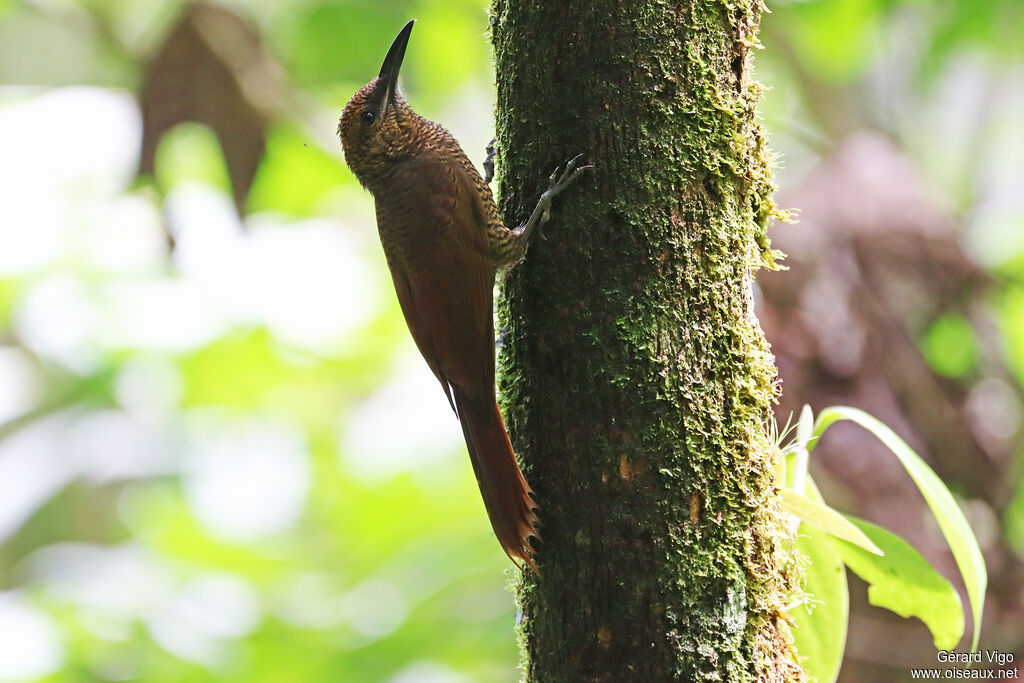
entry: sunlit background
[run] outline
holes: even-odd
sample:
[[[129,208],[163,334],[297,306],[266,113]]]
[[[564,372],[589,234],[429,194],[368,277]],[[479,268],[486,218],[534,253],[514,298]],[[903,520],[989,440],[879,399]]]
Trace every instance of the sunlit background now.
[[[455,419],[406,332],[377,240],[371,200],[345,168],[334,127],[346,99],[376,72],[391,39],[407,18],[419,18],[403,68],[405,93],[417,111],[448,126],[479,165],[492,132],[493,82],[485,2],[238,1],[188,5],[172,0],[0,0],[0,681],[338,681],[406,683],[508,682],[518,679],[510,564],[491,535]],[[1024,496],[1020,495],[1024,309],[1024,12],[1017,1],[812,0],[769,4],[756,76],[768,86],[762,112],[779,160],[780,203],[804,209],[800,224],[773,229],[794,269],[765,279],[758,305],[784,375],[783,414],[804,404],[852,403],[867,408],[913,440],[961,496],[993,570],[984,644],[1022,655]],[[929,640],[870,612],[855,612],[845,681],[862,681]],[[876,465],[839,454],[818,474],[843,509],[874,508],[871,492],[898,502]],[[887,512],[905,521],[903,532],[940,565],[945,559],[910,490],[908,502]],[[954,465],[943,468],[943,429],[960,434]],[[895,234],[906,238],[880,255],[870,252]],[[884,675],[901,681],[906,663]],[[877,649],[896,638],[897,654]]]

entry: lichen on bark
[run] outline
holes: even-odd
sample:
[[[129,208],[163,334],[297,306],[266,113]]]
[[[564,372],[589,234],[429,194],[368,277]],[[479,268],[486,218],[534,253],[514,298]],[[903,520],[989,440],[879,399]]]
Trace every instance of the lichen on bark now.
[[[784,610],[800,579],[792,545],[774,496],[771,447],[764,430],[777,387],[772,357],[752,311],[752,273],[774,263],[765,228],[778,213],[772,200],[772,165],[756,110],[760,86],[750,80],[750,59],[762,6],[758,1],[719,2],[494,0],[491,8],[498,91],[497,119],[501,206],[509,225],[523,221],[553,168],[581,151],[597,168],[557,200],[552,221],[535,240],[525,261],[504,279],[499,306],[502,346],[500,384],[510,432],[540,506],[543,541],[538,544],[541,577],[527,576],[519,589],[527,681],[801,681]]]

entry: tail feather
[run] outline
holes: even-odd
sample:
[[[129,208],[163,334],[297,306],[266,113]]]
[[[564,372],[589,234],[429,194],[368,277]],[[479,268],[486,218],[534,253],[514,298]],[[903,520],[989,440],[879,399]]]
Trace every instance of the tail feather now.
[[[454,400],[480,490],[495,534],[506,553],[522,569],[517,560],[523,561],[537,573],[537,568],[529,553],[528,537],[538,535],[534,527],[539,521],[534,511],[537,507],[530,495],[532,491],[526,482],[518,465],[498,407],[491,396],[484,400],[472,399],[464,391],[454,388]]]

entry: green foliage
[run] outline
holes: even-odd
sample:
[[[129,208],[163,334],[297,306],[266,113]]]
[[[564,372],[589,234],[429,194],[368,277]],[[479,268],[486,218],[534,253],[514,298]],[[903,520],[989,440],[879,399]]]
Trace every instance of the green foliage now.
[[[865,521],[842,515],[825,505],[815,484],[807,474],[807,456],[830,424],[842,419],[855,421],[883,441],[904,465],[929,504],[960,566],[975,617],[972,650],[977,649],[986,579],[986,570],[975,538],[947,488],[928,466],[893,432],[863,411],[845,407],[828,408],[820,413],[812,431],[809,425],[812,418],[809,408],[803,408],[794,442],[783,449],[784,470],[778,472],[780,482],[788,482],[781,492],[783,509],[808,526],[801,526],[798,547],[809,562],[805,587],[811,603],[793,612],[798,651],[808,658],[804,666],[823,683],[835,681],[842,661],[848,616],[847,582],[841,567],[848,567],[869,584],[869,602],[906,617],[919,617],[931,631],[937,649],[953,649],[963,636],[964,616],[957,591],[912,547],[893,533]]]
[[[402,82],[405,89],[428,98],[435,103],[442,102],[444,94],[454,91],[471,79],[477,82],[490,76],[490,57],[486,42],[482,37],[487,27],[487,18],[483,4],[472,0],[442,3],[361,3],[331,1],[308,4],[283,15],[281,25],[270,28],[271,41],[277,45],[297,84],[319,90],[332,87],[339,82],[358,87],[378,74],[383,56],[381,36],[392,38],[401,26],[411,18],[417,19],[416,40],[411,42],[403,70]]]
[[[9,325],[13,307],[17,297],[16,285],[12,280],[0,279],[0,328],[5,328]]]
[[[234,221],[224,155],[209,128],[184,123],[164,137],[155,164],[161,191],[203,185],[199,204],[186,191],[175,195],[176,252],[169,251],[162,197],[132,181],[137,158],[107,159],[88,144],[112,128],[82,109],[63,110],[55,120],[73,132],[34,149],[65,145],[58,165],[34,153],[18,169],[48,193],[29,216],[0,216],[0,240],[10,239],[7,225],[18,225],[32,263],[5,252],[0,277],[0,365],[6,387],[0,411],[0,459],[27,452],[35,469],[17,479],[40,478],[39,499],[11,529],[0,528],[0,589],[18,597],[52,633],[63,653],[25,681],[143,680],[154,683],[463,680],[499,683],[512,678],[516,659],[513,604],[504,570],[511,566],[494,540],[455,421],[434,379],[418,359],[395,300],[376,238],[372,203],[345,167],[334,131],[340,105],[377,70],[391,37],[411,14],[425,23],[410,56],[409,85],[429,91],[429,102],[462,105],[465,89],[485,89],[490,79],[482,2],[372,6],[346,2],[300,3],[277,12],[246,2],[233,5],[258,25],[280,58],[301,107],[269,124],[267,148],[247,204],[253,215]],[[36,81],[129,82],[121,57],[140,73],[147,51],[180,9],[179,3],[84,3],[71,14],[1,2],[1,34],[4,80],[20,61],[7,61],[7,49],[34,43]],[[306,269],[278,270],[279,258],[258,259],[261,250],[283,250],[345,276],[294,287]],[[345,322],[331,342],[310,346],[281,332],[280,319],[309,330],[328,318]],[[96,50],[121,54],[104,76],[102,58],[62,65],[63,54],[92,54]],[[137,116],[124,92],[78,89],[74,94],[127,103],[129,123]],[[143,325],[161,326],[179,345],[151,344],[161,333],[118,337]],[[283,506],[289,513],[265,528],[246,531],[251,520]],[[148,311],[120,308],[138,292],[156,292]],[[36,94],[1,92],[0,116]],[[264,282],[277,283],[303,300],[277,302]],[[307,246],[313,237],[344,252],[327,254]],[[410,364],[426,375],[422,389],[405,375]],[[129,156],[139,131],[123,129]],[[85,155],[81,172],[66,170],[76,155]],[[46,42],[65,34],[75,38],[66,45]]]
[[[790,489],[780,490],[781,506],[783,510],[797,517],[802,521],[823,531],[834,537],[841,539],[872,554],[879,555],[884,554],[856,525],[847,520],[844,516],[833,509],[821,503],[816,502]]]
[[[976,337],[973,328],[962,315],[950,314],[941,317],[931,324],[921,341],[921,351],[935,371],[947,377],[965,377],[976,368],[979,355]]]
[[[1006,340],[1005,348],[1010,365],[1015,371],[1019,380],[1024,384],[1024,287],[1016,286],[1007,289],[1004,295],[1002,303],[1003,325],[1003,333]]]
[[[889,531],[865,521],[850,517],[851,521],[883,551],[877,554],[868,553],[861,548],[843,541],[838,541],[843,563],[869,584],[868,595],[871,604],[888,609],[904,617],[916,617],[922,620],[932,633],[936,650],[952,650],[959,642],[964,632],[964,616],[958,593],[949,581],[940,574],[909,544]]]
[[[1024,5],[1014,0],[988,0],[981,2],[974,0],[957,0],[945,4],[946,11],[942,12],[935,27],[932,40],[932,53],[926,63],[935,64],[958,48],[991,50],[1006,54],[1020,55],[1024,49],[1020,36],[1020,28],[1024,23]]]
[[[821,683],[831,683],[836,680],[842,663],[848,627],[849,597],[846,575],[842,558],[835,546],[829,541],[827,533],[811,526],[801,528],[797,541],[797,549],[806,560],[805,581],[808,598],[803,604],[793,608],[790,613],[795,625],[794,636],[801,663],[809,675]]]
[[[222,150],[215,134],[209,127],[194,123],[187,123],[176,126],[163,137],[157,150],[155,162],[155,174],[160,187],[167,191],[184,182],[190,181],[205,184],[229,193],[231,186]]]
[[[414,350],[393,299],[381,301],[333,347],[310,349],[284,339],[269,321],[223,302],[243,250],[265,215],[246,218],[237,244],[215,256],[224,279],[194,273],[167,249],[162,200],[130,184],[137,158],[105,160],[91,142],[114,127],[108,120],[65,106],[25,134],[32,142],[23,158],[3,147],[38,117],[0,118],[0,194],[0,346],[4,389],[0,406],[0,466],[30,468],[5,480],[4,505],[36,496],[0,532],[0,590],[20,598],[53,627],[65,652],[55,669],[24,680],[67,683],[103,680],[271,682],[416,680],[509,681],[515,666],[514,612],[501,570],[509,566],[493,539],[461,446],[438,445],[414,416],[436,402],[459,443],[458,428],[435,385],[420,395],[403,376],[397,394],[381,389]],[[361,3],[342,0],[272,3],[243,0],[229,4],[260,29],[296,96],[270,123],[267,151],[248,201],[252,213],[275,213],[286,231],[312,219],[353,238],[345,254],[367,268],[368,280],[347,289],[310,287],[299,295],[329,314],[365,300],[375,278],[390,288],[372,223],[372,204],[343,165],[333,129],[344,101],[379,69],[383,50],[406,19],[419,19],[402,84],[427,115],[489,121],[490,109],[466,110],[465,103],[489,102],[493,79],[484,1]],[[950,63],[964,54],[992,71],[998,91],[1022,52],[1020,0],[804,0],[772,4],[757,61],[764,69],[773,138],[797,171],[807,166],[799,148],[834,144],[800,105],[800,86],[849,118],[855,109],[817,86],[855,85],[857,106],[871,111],[873,87],[909,69],[923,92],[885,100],[884,119],[922,133],[923,143],[902,140],[919,168],[957,181],[937,188],[939,195],[975,198],[1013,175],[1015,117],[991,141],[1004,156],[983,153],[986,136],[966,136],[973,157],[961,159],[950,136],[937,145],[932,130],[972,102],[933,97]],[[74,92],[128,99],[154,46],[183,6],[178,0],[52,3],[0,1],[0,117],[74,84]],[[822,682],[836,679],[846,641],[846,565],[870,581],[872,602],[926,620],[938,646],[952,642],[963,615],[944,580],[899,539],[855,519],[851,522],[885,555],[857,551],[807,523],[797,539],[807,565],[808,603],[791,610],[805,667]],[[209,422],[222,427],[274,424],[295,437],[301,457],[280,473],[284,479],[307,467],[308,485],[291,521],[251,539],[226,536],[196,502],[204,464],[195,454]],[[171,132],[160,148],[155,174],[164,190],[198,182],[230,206],[224,157],[212,132],[187,124]],[[174,331],[206,315],[219,322],[210,336],[169,350],[113,338],[115,329],[142,324],[120,318],[112,291],[142,291],[156,282],[165,291],[190,289],[177,311],[161,299],[150,304]],[[976,645],[986,578],[976,547],[949,494],[890,431],[876,430],[918,477],[956,554],[969,589]],[[984,371],[979,341],[965,318],[942,316],[923,334],[920,348],[935,371],[956,380]],[[1024,383],[1024,260],[998,245],[988,248],[1007,259],[997,276],[1008,283],[995,303],[1004,354]],[[787,496],[789,508],[836,534],[851,528],[815,496],[805,462],[816,441],[807,412],[784,481],[808,497]],[[128,549],[144,558],[105,584],[63,584],[81,564],[44,565],[44,557],[70,544],[112,554]],[[207,631],[221,623],[203,599],[189,601],[188,587],[211,577],[226,580],[256,605],[252,622],[227,635]],[[1024,496],[1019,485],[1002,521],[1010,544],[1024,556]],[[402,432],[414,435],[401,449],[409,460],[378,471],[383,437]],[[221,490],[220,512],[242,504],[231,496],[261,475],[257,467],[243,468]],[[350,440],[373,402],[386,406],[368,441]],[[818,436],[832,418],[854,419],[874,430],[878,425],[847,410],[819,415]],[[81,285],[81,296],[49,307],[68,281]],[[215,654],[206,659],[166,637],[169,631]],[[559,115],[574,116],[583,99],[552,104]],[[799,144],[779,145],[779,131],[796,130]],[[452,451],[448,459],[425,459],[428,448]],[[274,284],[285,276],[269,268],[258,277]],[[204,233],[205,213],[185,216]],[[396,397],[411,395],[413,408],[395,406]],[[771,62],[791,47],[795,62]],[[962,219],[969,229],[973,205],[965,204]],[[130,148],[138,133],[120,130]],[[16,210],[23,195],[31,210]]]
[[[987,585],[987,574],[983,557],[973,532],[946,486],[913,450],[889,428],[871,416],[857,409],[846,407],[832,407],[824,410],[818,416],[814,433],[818,438],[830,425],[839,420],[849,420],[855,422],[869,431],[885,444],[907,470],[928,504],[952,552],[962,575],[972,610],[973,620],[972,652],[977,649],[980,632],[984,597]]]
[[[883,11],[883,3],[879,0],[831,0],[827,2],[819,1],[793,3],[787,9],[787,20],[792,23],[795,46],[805,61],[819,65],[816,75],[830,81],[845,81],[860,72],[873,56],[875,44],[879,39],[879,24]]]
[[[285,59],[290,72],[296,75],[297,85],[308,86],[341,81],[362,84],[377,74],[382,59],[381,36],[396,32],[408,18],[404,3],[362,3],[329,1],[312,3],[297,7],[283,16],[284,26],[273,33],[278,35],[278,46]]]
[[[319,214],[324,207],[323,202],[342,185],[354,181],[338,154],[330,154],[313,143],[299,131],[289,127],[280,126],[271,131],[268,139],[266,157],[259,170],[249,197],[248,208],[252,211],[276,211],[297,216],[309,216]]]
[[[1024,487],[1019,480],[1016,484],[1016,493],[1006,510],[1004,521],[1008,543],[1018,556],[1024,557]]]

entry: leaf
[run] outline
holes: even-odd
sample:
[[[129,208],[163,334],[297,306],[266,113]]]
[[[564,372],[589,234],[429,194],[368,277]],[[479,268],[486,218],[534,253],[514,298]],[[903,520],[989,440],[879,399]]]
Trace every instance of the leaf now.
[[[286,105],[290,98],[277,64],[272,61],[256,27],[230,9],[205,3],[186,4],[181,18],[146,65],[144,79],[139,95],[143,124],[143,135],[139,169],[140,175],[153,175],[157,148],[165,133],[184,121],[205,124],[213,130],[221,145],[231,182],[233,198],[240,213],[244,213],[246,199],[264,152],[267,125]]]
[[[882,554],[881,550],[853,524],[840,513],[825,504],[813,501],[801,494],[789,489],[780,490],[781,505],[784,510],[798,517],[806,523],[853,544],[875,554]]]
[[[811,600],[809,604],[800,605],[790,611],[795,627],[793,633],[798,655],[806,672],[820,683],[833,683],[838,676],[845,649],[849,610],[848,586],[841,556],[835,545],[830,543],[826,533],[813,527],[803,526],[797,540],[797,550],[810,561],[805,570],[805,590]]]
[[[796,432],[796,439],[800,448],[807,448],[814,435],[813,426],[813,414],[810,406],[805,404],[802,409],[798,420]]]
[[[981,550],[971,529],[948,489],[934,472],[906,443],[884,424],[863,411],[850,407],[830,407],[821,412],[818,417],[815,434],[819,439],[824,431],[834,422],[844,419],[856,422],[880,439],[897,457],[915,482],[932,511],[953,554],[964,581],[973,616],[972,652],[977,650],[983,609],[983,602],[987,585],[987,574]]]
[[[868,595],[870,604],[888,609],[904,617],[917,617],[928,627],[933,636],[935,647],[940,650],[952,650],[962,637],[964,630],[964,614],[959,596],[950,582],[940,574],[905,540],[878,526],[848,515],[849,522],[854,524],[879,547],[884,550],[884,556],[872,555],[857,547],[845,542],[837,542],[837,547],[846,565],[869,584]]]
[[[792,451],[793,455],[790,479],[787,483],[791,489],[801,494],[805,492],[808,475],[809,453],[809,444],[813,437],[813,414],[810,407],[805,404],[800,414],[796,428],[796,437]]]

